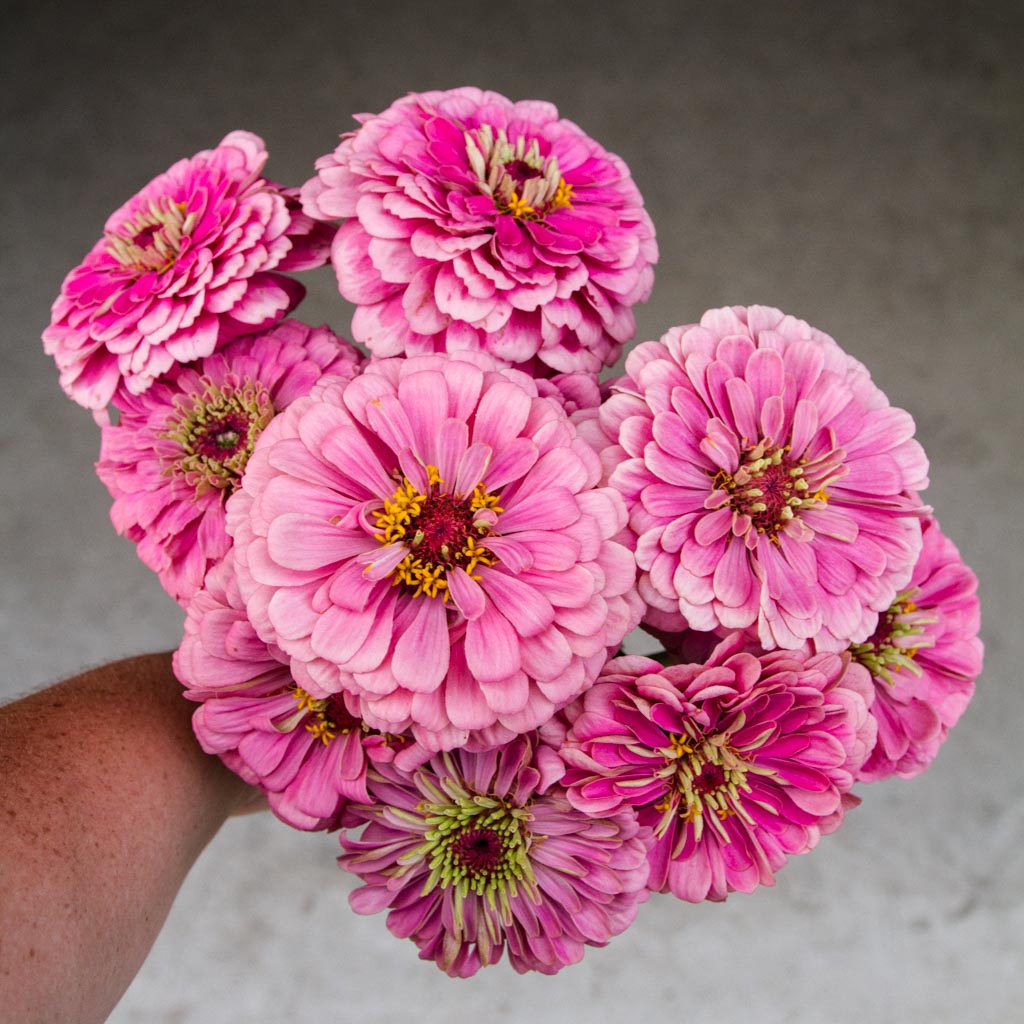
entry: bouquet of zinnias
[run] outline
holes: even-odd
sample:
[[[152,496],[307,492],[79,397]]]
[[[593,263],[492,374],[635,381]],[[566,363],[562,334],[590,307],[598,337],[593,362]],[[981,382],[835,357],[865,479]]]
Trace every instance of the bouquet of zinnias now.
[[[698,902],[770,884],[789,855],[808,851],[858,803],[854,783],[921,773],[965,708],[982,663],[976,581],[921,499],[928,467],[908,413],[892,407],[863,366],[818,329],[768,306],[719,308],[630,351],[622,377],[598,382],[634,335],[633,305],[650,295],[657,252],[652,225],[626,166],[547,104],[465,88],[407,96],[346,135],[299,190],[263,178],[263,141],[242,131],[167,170],[108,219],[102,239],[65,281],[43,338],[69,397],[94,410],[103,432],[97,471],[113,496],[112,520],[187,613],[176,661],[200,744],[265,793],[277,816],[301,830],[340,829],[343,868],[361,879],[350,900],[360,914],[388,910],[388,927],[451,975],[467,976],[507,954],[515,970],[553,973],[625,929],[652,891]],[[330,262],[354,313],[351,343],[291,317],[304,292],[292,274]],[[621,655],[621,643],[639,625],[665,647],[655,657]]]

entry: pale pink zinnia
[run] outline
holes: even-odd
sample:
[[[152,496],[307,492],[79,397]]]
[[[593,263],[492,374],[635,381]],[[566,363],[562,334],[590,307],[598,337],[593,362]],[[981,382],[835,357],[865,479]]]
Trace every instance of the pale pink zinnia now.
[[[600,425],[612,443],[601,455],[611,482],[626,497],[640,570],[640,590],[660,629],[733,630],[755,626],[764,648],[798,648],[813,637],[820,649],[842,650],[852,641],[866,641],[881,614],[908,580],[921,545],[919,490],[927,485],[927,462],[908,412],[892,407],[861,364],[844,353],[829,336],[773,308],[753,306],[711,310],[694,326],[674,328],[658,342],[643,343],[629,355],[626,376],[600,410]]]
[[[374,803],[350,803],[342,821],[348,827],[365,826],[358,838],[342,832],[340,864],[366,882],[349,896],[352,908],[363,915],[389,909],[387,925],[396,936],[412,938],[424,960],[432,960],[451,976],[466,977],[499,960],[505,948],[514,970],[551,974],[581,959],[587,946],[602,946],[629,926],[646,894],[648,834],[629,808],[592,818],[573,808],[555,783],[562,770],[556,753],[526,735],[487,753],[452,752],[439,755],[409,774],[392,765],[375,766],[367,783]]]
[[[341,809],[347,800],[367,801],[366,777],[369,763],[391,761],[398,750],[409,756],[413,745],[403,737],[386,736],[370,729],[351,712],[343,696],[318,701],[295,684],[283,653],[259,639],[248,620],[230,563],[221,563],[209,573],[205,586],[189,604],[183,640],[174,657],[174,668],[190,699],[201,702],[193,716],[193,729],[204,751],[219,755],[237,774],[266,793],[272,811],[295,828],[312,830],[337,826]]]
[[[318,175],[302,189],[307,210],[323,218],[350,218],[337,233],[332,256],[342,295],[357,306],[352,335],[378,356],[484,350],[510,365],[529,366],[536,376],[579,370],[595,372],[612,363],[634,332],[632,306],[650,295],[657,252],[653,227],[625,164],[542,101],[513,102],[496,93],[460,88],[408,95],[379,115],[361,115],[361,128],[345,136],[336,150],[317,161]]]
[[[877,629],[867,641],[851,646],[855,669],[869,672],[876,690],[871,712],[878,721],[878,742],[859,774],[862,781],[874,781],[894,774],[907,779],[921,773],[931,763],[952,726],[956,724],[974,693],[974,682],[982,669],[983,645],[978,636],[980,613],[975,574],[962,562],[957,548],[942,532],[934,519],[926,520],[923,527],[923,548],[908,585],[880,618]]]
[[[325,327],[311,328],[295,320],[285,320],[263,334],[237,338],[217,352],[189,366],[172,370],[141,395],[123,395],[118,423],[104,426],[97,472],[115,499],[110,514],[117,531],[135,541],[140,559],[158,574],[165,589],[177,600],[186,601],[200,587],[209,568],[226,556],[231,542],[225,528],[225,502],[239,482],[257,438],[276,413],[301,396],[325,373],[349,378],[355,375],[363,358],[357,350]]]
[[[287,651],[300,685],[321,699],[344,689],[360,697],[359,712],[372,726],[391,732],[411,731],[432,750],[494,745],[541,724],[594,681],[608,654],[640,619],[633,560],[626,548],[610,539],[625,525],[625,509],[617,492],[596,486],[601,470],[591,448],[578,438],[558,401],[538,396],[533,380],[478,353],[454,358],[437,355],[378,361],[352,382],[324,384],[276,418],[258,441],[241,486],[228,504],[228,527],[235,540],[236,563],[252,620],[263,637]]]
[[[176,163],[109,217],[102,236],[83,262],[66,277],[43,337],[45,351],[55,357],[64,391],[79,404],[99,411],[117,396],[142,393],[174,365],[205,357],[229,338],[269,326],[295,306],[305,292],[300,284],[278,272],[312,266],[325,257],[319,233],[282,190],[260,176],[267,154],[262,139],[248,132],[234,131],[215,148]]]
[[[613,813],[624,807],[637,808],[640,822],[654,830],[649,887],[693,902],[725,899],[728,893],[774,884],[774,875],[790,855],[805,852],[841,823],[845,809],[858,801],[849,795],[856,772],[875,739],[875,724],[867,708],[872,688],[860,677],[847,677],[845,655],[775,651],[759,657],[742,650],[744,639],[738,632],[722,643],[705,663],[667,667],[645,657],[629,656],[611,660],[597,683],[564,712],[571,725],[561,753],[569,768],[563,781],[573,805],[593,815]]]

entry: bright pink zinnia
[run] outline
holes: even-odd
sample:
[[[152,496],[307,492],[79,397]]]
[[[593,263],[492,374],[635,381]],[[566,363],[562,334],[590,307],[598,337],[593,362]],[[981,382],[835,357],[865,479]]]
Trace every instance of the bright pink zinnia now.
[[[228,504],[228,523],[249,612],[260,634],[289,653],[296,679],[319,698],[347,689],[360,697],[359,714],[379,729],[413,734],[433,750],[498,744],[539,725],[594,681],[608,654],[640,619],[633,560],[626,548],[610,539],[625,525],[625,509],[617,492],[596,486],[600,471],[596,457],[571,426],[558,401],[538,396],[533,380],[478,353],[455,358],[438,355],[378,361],[350,383],[330,383],[289,407],[261,436],[240,488]]]
[[[743,651],[744,637],[739,632],[722,643],[705,663],[663,667],[656,661],[635,655],[612,660],[594,687],[565,711],[571,727],[561,753],[569,768],[563,781],[573,805],[590,814],[613,813],[626,806],[637,808],[640,822],[654,830],[649,887],[692,902],[725,899],[728,893],[774,884],[774,874],[790,855],[805,852],[841,823],[845,808],[859,801],[847,795],[875,737],[875,724],[867,708],[872,688],[860,677],[847,677],[845,656],[777,651],[759,657]]]
[[[314,328],[288,319],[263,334],[236,339],[213,355],[167,374],[141,395],[123,395],[118,424],[104,426],[97,472],[115,498],[110,514],[117,531],[135,541],[140,558],[159,575],[162,585],[176,600],[185,601],[201,586],[209,567],[224,557],[232,544],[225,528],[225,501],[238,484],[257,438],[276,413],[307,392],[323,374],[354,377],[362,360],[360,352],[325,327]]]
[[[871,674],[876,692],[871,712],[878,721],[878,742],[858,776],[862,781],[875,781],[893,774],[909,779],[930,765],[952,726],[956,724],[974,693],[974,682],[982,668],[983,646],[978,636],[980,613],[975,574],[962,562],[956,547],[941,531],[935,519],[927,519],[923,528],[923,548],[908,585],[880,618],[876,631],[867,641],[851,646],[855,666]]]
[[[470,87],[409,95],[378,115],[360,115],[361,127],[317,163],[318,175],[302,189],[307,210],[323,218],[349,218],[336,235],[332,256],[342,295],[357,305],[352,336],[379,356],[482,349],[509,365],[529,366],[537,376],[576,370],[597,371],[613,362],[634,332],[632,306],[650,295],[657,252],[653,227],[626,166],[543,101],[513,102],[500,95]]]
[[[487,753],[454,752],[438,755],[410,774],[381,764],[370,772],[368,786],[374,803],[348,805],[344,825],[364,828],[358,839],[342,833],[340,864],[367,883],[350,895],[351,906],[365,915],[389,908],[388,927],[397,936],[411,938],[420,949],[420,958],[434,961],[451,976],[466,977],[499,960],[505,947],[514,970],[551,974],[581,959],[587,946],[602,946],[629,926],[646,895],[648,833],[629,809],[592,818],[574,809],[554,782],[563,770],[556,753],[525,736]]]
[[[318,235],[280,189],[259,176],[267,157],[263,141],[249,132],[231,132],[216,148],[177,162],[111,215],[100,239],[81,265],[67,275],[43,336],[44,349],[57,360],[63,390],[80,405],[101,410],[116,396],[141,393],[174,365],[204,357],[229,338],[271,325],[295,306],[305,292],[301,285],[276,271],[315,266],[324,256]],[[299,237],[293,253],[292,231]]]
[[[829,336],[773,308],[753,306],[710,310],[696,326],[672,328],[659,342],[643,343],[629,355],[626,374],[600,412],[600,425],[614,443],[602,455],[612,485],[624,493],[635,533],[641,596],[653,607],[658,628],[743,629],[755,624],[764,648],[798,648],[812,637],[821,649],[843,650],[850,642],[867,640],[882,613],[908,580],[921,545],[921,505],[916,493],[927,485],[927,461],[907,412],[891,407],[860,363],[845,354]]]
[[[369,763],[392,760],[397,750],[411,751],[412,744],[402,737],[385,736],[370,729],[353,714],[342,696],[318,701],[295,684],[288,669],[286,655],[260,640],[248,620],[230,564],[222,563],[209,573],[205,586],[189,604],[184,637],[174,656],[174,668],[190,699],[202,702],[193,715],[193,729],[204,751],[219,755],[237,774],[264,792],[274,813],[293,827],[308,830],[337,827],[340,811],[347,800],[369,801],[365,782]]]

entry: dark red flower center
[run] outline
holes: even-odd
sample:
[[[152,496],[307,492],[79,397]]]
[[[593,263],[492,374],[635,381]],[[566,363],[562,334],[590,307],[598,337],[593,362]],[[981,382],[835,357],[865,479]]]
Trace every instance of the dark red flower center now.
[[[813,494],[806,476],[804,461],[790,457],[789,446],[771,447],[768,442],[764,441],[743,453],[739,467],[731,474],[724,470],[714,472],[714,486],[727,492],[734,512],[749,519],[751,529],[772,538],[801,510],[814,507],[825,502],[828,497],[823,487]]]
[[[677,734],[668,734],[669,744],[661,750],[667,762],[658,775],[665,780],[665,791],[652,808],[661,816],[655,826],[655,836],[662,837],[677,818],[693,829],[695,838],[699,840],[705,828],[710,827],[723,838],[728,839],[723,822],[737,814],[749,821],[749,816],[743,805],[743,794],[751,789],[745,777],[752,765],[734,749],[724,735],[703,736],[692,724],[684,723],[684,730]]]
[[[451,849],[452,857],[471,874],[494,871],[501,863],[504,857],[504,845],[501,838],[494,830],[487,828],[476,828],[465,831],[454,840]]]
[[[413,546],[418,557],[435,564],[451,565],[455,553],[461,550],[467,537],[475,532],[473,528],[474,512],[466,501],[445,493],[435,493],[427,498],[419,515],[414,518],[409,532],[413,535]]]
[[[505,172],[511,176],[516,184],[517,190],[521,192],[522,185],[530,179],[543,177],[543,168],[539,168],[534,166],[522,159],[514,159],[504,164]]]
[[[726,783],[725,771],[721,765],[713,763],[705,763],[698,774],[693,779],[692,786],[695,791],[703,795],[715,792]]]
[[[152,272],[163,272],[173,265],[179,256],[183,242],[195,225],[196,214],[187,214],[185,202],[175,202],[169,195],[150,200],[146,207],[138,210],[134,216],[122,222],[119,229],[107,234],[107,251],[135,277]]]
[[[325,699],[323,709],[321,713],[323,717],[333,728],[338,733],[347,733],[355,729],[362,729],[363,723],[361,719],[351,714],[348,709],[341,694],[333,694]]]
[[[757,482],[757,487],[762,493],[758,499],[734,499],[734,503],[750,516],[755,529],[769,532],[781,521],[783,508],[790,508],[790,500],[793,496],[794,478],[790,472],[796,465],[785,459],[780,464],[766,467]],[[758,509],[752,508],[757,503]]]
[[[205,424],[201,431],[197,431],[194,443],[197,452],[210,459],[219,460],[234,454],[248,443],[251,418],[237,412],[230,412]]]
[[[161,229],[162,225],[156,223],[143,226],[133,237],[132,242],[141,249],[146,249],[153,245],[154,238],[158,231]]]
[[[213,488],[229,493],[237,486],[256,441],[275,413],[266,387],[253,381],[229,378],[221,385],[203,377],[201,390],[180,396],[163,437],[176,442],[180,449],[168,466],[168,472],[181,474],[199,495]]]
[[[539,139],[520,136],[511,141],[503,128],[496,131],[487,124],[465,133],[470,167],[477,177],[480,189],[491,196],[498,212],[524,221],[543,221],[546,216],[554,211],[573,206],[573,188],[561,175],[555,154],[541,155]]]
[[[447,597],[447,573],[458,566],[471,576],[477,565],[493,565],[498,559],[481,546],[480,539],[489,535],[501,510],[497,495],[488,494],[479,483],[471,495],[452,494],[442,489],[444,483],[435,466],[427,466],[429,482],[425,493],[421,493],[407,478],[380,510],[374,513],[379,531],[375,538],[386,544],[401,542],[409,552],[395,570],[397,580],[413,589],[416,596]]]

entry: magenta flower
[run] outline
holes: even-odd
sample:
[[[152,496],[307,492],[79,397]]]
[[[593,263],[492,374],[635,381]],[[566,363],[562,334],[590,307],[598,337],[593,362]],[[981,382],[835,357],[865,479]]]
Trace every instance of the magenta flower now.
[[[577,438],[558,401],[537,396],[534,382],[482,355],[455,358],[438,355],[375,362],[351,383],[330,383],[290,406],[262,435],[228,511],[228,528],[235,540],[236,564],[253,621],[262,636],[290,654],[293,673],[304,689],[322,699],[343,690],[359,696],[359,715],[384,732],[412,732],[431,750],[496,745],[539,725],[593,682],[608,654],[640,619],[633,560],[626,548],[610,539],[625,524],[625,508],[614,490],[595,487],[600,470],[591,448]]]
[[[758,657],[742,651],[744,638],[737,634],[722,643],[706,663],[664,667],[650,659],[633,656],[611,660],[596,685],[564,713],[572,724],[561,753],[569,768],[563,781],[571,804],[590,815],[612,814],[629,805],[638,809],[640,822],[654,830],[649,887],[689,901],[723,900],[730,891],[751,892],[757,885],[769,885],[789,855],[805,852],[841,823],[845,808],[858,801],[848,795],[856,773],[875,740],[875,725],[867,706],[872,690],[860,676],[845,676],[845,657],[777,651]]]
[[[412,938],[424,960],[433,960],[451,976],[466,977],[499,960],[505,947],[514,970],[552,974],[583,957],[585,946],[602,946],[631,923],[646,896],[648,834],[629,809],[593,818],[574,810],[554,783],[562,769],[555,752],[523,736],[496,750],[475,754],[464,751],[440,754],[412,773],[401,772],[393,765],[380,765],[370,772],[368,787],[374,802],[349,804],[343,823],[349,827],[366,826],[358,839],[342,833],[340,864],[367,883],[350,894],[350,903],[357,913],[370,914],[389,908],[387,926],[396,936]]]
[[[258,436],[277,412],[307,392],[322,374],[354,377],[363,358],[357,350],[325,327],[313,328],[288,319],[264,334],[240,338],[195,364],[173,370],[141,395],[124,394],[118,424],[104,426],[97,472],[115,499],[110,515],[117,531],[135,541],[140,559],[159,575],[162,585],[177,601],[184,602],[199,589],[210,566],[223,559],[232,545],[225,528],[225,501],[238,484]]]
[[[336,235],[332,256],[342,295],[357,305],[352,336],[379,356],[472,350],[489,352],[507,365],[529,367],[536,376],[579,370],[594,372],[612,363],[634,332],[632,305],[649,297],[657,254],[653,227],[625,164],[559,115],[553,105],[535,101],[512,102],[499,94],[461,87],[450,91],[408,95],[377,116],[361,115],[362,126],[317,163],[318,175],[302,189],[307,211],[324,218],[349,218]]]
[[[207,356],[229,338],[269,326],[295,307],[305,291],[300,284],[276,271],[309,268],[325,258],[321,236],[295,208],[293,201],[259,175],[267,157],[263,141],[249,132],[231,132],[216,148],[176,163],[109,217],[102,238],[79,266],[69,273],[53,306],[51,325],[43,332],[44,349],[56,359],[64,391],[80,405],[101,410],[116,396],[142,393],[173,366]]]
[[[319,701],[296,685],[288,669],[286,655],[260,640],[248,620],[230,563],[221,563],[210,572],[205,585],[189,604],[184,637],[174,656],[174,668],[190,699],[202,702],[193,715],[193,729],[204,751],[219,755],[238,775],[264,792],[274,813],[293,827],[308,830],[336,827],[346,800],[369,801],[366,785],[368,765],[392,760],[398,750],[408,759],[414,746],[403,737],[386,736],[368,728],[351,710],[342,695]]]
[[[626,377],[600,411],[600,426],[616,442],[601,455],[613,485],[625,495],[635,535],[640,591],[659,629],[733,630],[755,625],[764,648],[797,648],[812,637],[821,649],[839,650],[869,637],[879,618],[908,580],[921,545],[919,490],[927,485],[927,462],[908,413],[890,406],[861,364],[844,354],[829,336],[775,309],[754,306],[708,311],[697,326],[673,328],[658,342],[643,343],[629,355]]]
[[[893,774],[909,779],[926,769],[972,697],[975,681],[982,668],[983,646],[978,636],[980,612],[975,574],[961,561],[957,548],[941,531],[934,518],[924,522],[922,551],[907,587],[901,591],[868,640],[851,646],[855,666],[871,675],[876,692],[871,711],[878,723],[878,742],[857,777],[864,781],[875,781]]]

